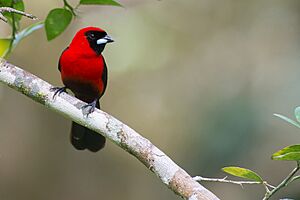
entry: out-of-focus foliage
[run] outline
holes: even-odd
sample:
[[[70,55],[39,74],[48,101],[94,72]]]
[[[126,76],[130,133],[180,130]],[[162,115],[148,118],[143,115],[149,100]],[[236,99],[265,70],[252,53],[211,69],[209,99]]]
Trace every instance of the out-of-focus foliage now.
[[[24,12],[25,8],[23,0],[0,0],[0,7],[11,7]],[[18,25],[19,25],[19,21],[21,20],[22,16],[22,15],[15,14],[9,13],[4,13],[3,15],[8,19],[9,23],[12,23],[12,15],[15,15],[15,20]],[[1,23],[3,23],[2,21]]]
[[[49,41],[55,38],[65,31],[66,27],[67,28],[71,22],[72,18],[77,16],[76,12],[79,6],[82,5],[107,5],[116,6],[120,6],[122,5],[117,2],[112,0],[80,0],[78,4],[75,8],[69,4],[67,0],[63,0],[64,4],[64,8],[58,8],[51,10],[46,18],[45,25],[45,29],[47,36],[48,41]]]
[[[269,199],[285,187],[289,186],[289,184],[296,180],[300,178],[300,176],[296,175],[300,168],[300,145],[293,145],[284,148],[280,150],[272,155],[272,159],[275,160],[296,161],[296,168],[292,169],[290,173],[279,182],[279,184],[275,185],[276,184],[271,185],[264,180],[256,173],[248,169],[239,167],[226,167],[222,168],[223,171],[234,176],[240,177],[245,179],[249,179],[256,182],[231,181],[231,183],[241,184],[239,185],[246,184],[259,184],[263,185],[265,189],[264,200]],[[290,122],[290,119],[280,115],[275,115],[289,122]],[[220,180],[220,182],[224,182],[229,181],[224,179]]]
[[[297,122],[300,122],[300,107],[296,107],[294,113],[295,117],[297,121],[295,121],[283,115],[279,114],[274,114],[275,116],[280,118],[285,121],[299,128],[300,128],[300,124]]]
[[[46,34],[48,41],[52,40],[64,32],[71,22],[73,17],[76,17],[76,9],[81,5],[103,5],[122,6],[118,2],[111,0],[80,0],[75,8],[69,4],[68,0],[61,0],[64,4],[64,8],[57,8],[50,10],[46,18],[45,23],[45,28]],[[11,37],[10,44],[7,46],[2,42],[1,48],[2,52],[0,56],[5,58],[9,56],[17,45],[24,37],[29,35],[34,31],[44,26],[40,25],[44,22],[39,22],[34,25],[29,26],[22,30],[20,34],[18,34],[20,28],[19,23],[22,16],[17,14],[7,12],[3,14],[7,18],[12,30],[11,33]],[[0,7],[11,7],[24,12],[24,4],[23,0],[0,0]],[[3,41],[6,39],[2,39]]]
[[[13,13],[5,12],[3,14],[8,21],[8,22],[11,27],[11,34],[10,39],[0,39],[7,42],[2,42],[0,47],[2,50],[0,54],[0,57],[4,57],[5,58],[11,53],[16,46],[23,38],[29,34],[31,34],[37,28],[33,28],[33,26],[28,27],[25,29],[17,36],[17,34],[20,28],[20,21],[22,17],[22,15]],[[16,9],[20,11],[24,11],[25,8],[23,0],[1,0],[0,3],[0,7],[10,7]],[[7,44],[8,40],[9,42],[8,46]]]
[[[0,57],[4,56],[9,47],[10,43],[11,43],[11,39],[0,39]]]
[[[300,128],[300,124],[297,122],[287,117],[280,114],[274,114],[274,116],[278,117],[287,122],[299,128]]]

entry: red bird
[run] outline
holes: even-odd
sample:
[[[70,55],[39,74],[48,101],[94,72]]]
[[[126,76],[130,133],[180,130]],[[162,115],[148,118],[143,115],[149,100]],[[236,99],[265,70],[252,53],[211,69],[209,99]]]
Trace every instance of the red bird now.
[[[74,93],[77,98],[89,104],[82,107],[82,109],[87,109],[87,113],[89,114],[93,112],[95,108],[100,108],[99,99],[101,98],[105,91],[107,83],[107,67],[104,58],[101,54],[107,43],[113,42],[112,38],[102,29],[94,27],[88,27],[82,29],[77,32],[70,45],[62,53],[59,60],[58,68],[61,74],[61,78],[65,86],[60,88],[58,87],[53,88],[55,91],[54,96],[69,89]],[[72,122],[71,137],[70,137],[72,145],[79,150],[87,149],[93,152],[97,152],[105,146],[105,137],[74,122]]]

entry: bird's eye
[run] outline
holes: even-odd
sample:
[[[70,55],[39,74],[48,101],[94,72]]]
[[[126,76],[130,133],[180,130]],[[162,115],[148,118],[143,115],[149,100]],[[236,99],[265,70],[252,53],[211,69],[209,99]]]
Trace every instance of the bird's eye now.
[[[92,32],[89,36],[91,39],[95,39],[95,36]]]

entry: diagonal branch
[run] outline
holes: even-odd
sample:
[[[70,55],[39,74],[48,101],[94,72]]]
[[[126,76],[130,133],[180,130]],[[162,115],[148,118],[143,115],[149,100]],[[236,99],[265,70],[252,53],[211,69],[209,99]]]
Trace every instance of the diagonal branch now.
[[[37,77],[13,65],[8,63],[4,60],[0,58],[0,82],[24,94],[30,98],[44,105],[50,109],[59,113],[74,121],[91,129],[101,134],[141,161],[144,165],[158,176],[162,182],[182,198],[192,200],[219,200],[215,195],[198,183],[186,172],[175,163],[171,159],[148,140],[129,127],[112,116],[98,109],[87,117],[84,117],[80,108],[85,104],[85,103],[65,93],[63,93],[54,100],[52,99],[53,93],[49,90],[52,86],[48,83]]]
[[[31,14],[26,13],[22,11],[20,11],[10,7],[0,7],[0,19],[4,21],[5,22],[7,22],[7,20],[3,15],[4,12],[14,13],[22,15],[34,20],[35,20],[38,18],[36,17]]]

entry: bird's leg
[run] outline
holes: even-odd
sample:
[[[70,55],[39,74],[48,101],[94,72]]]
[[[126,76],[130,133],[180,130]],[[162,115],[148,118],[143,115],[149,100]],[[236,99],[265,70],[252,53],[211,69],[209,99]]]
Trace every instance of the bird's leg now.
[[[49,90],[54,92],[53,99],[56,97],[57,94],[59,96],[62,92],[66,92],[67,87],[65,86],[63,87],[55,87],[49,88],[51,89]]]
[[[92,102],[87,104],[87,105],[82,106],[81,108],[83,112],[83,114],[86,114],[87,116],[93,112],[94,112],[94,111],[96,107],[96,105],[99,100],[98,98],[96,99]]]

